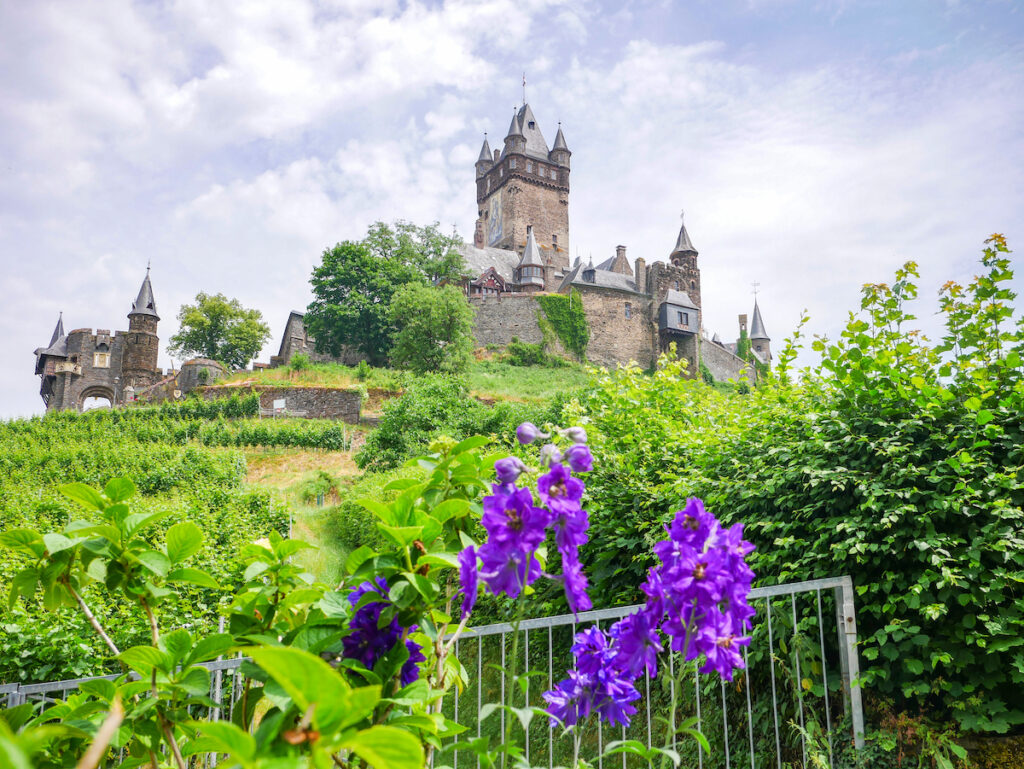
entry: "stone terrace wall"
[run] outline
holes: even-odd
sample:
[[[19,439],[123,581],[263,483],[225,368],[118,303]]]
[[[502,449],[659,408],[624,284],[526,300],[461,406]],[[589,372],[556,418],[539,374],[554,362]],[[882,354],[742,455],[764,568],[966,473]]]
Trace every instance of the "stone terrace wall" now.
[[[245,386],[247,387],[214,387],[198,388],[206,400],[229,397],[233,395],[245,396],[252,392],[259,393],[261,409],[273,409],[275,400],[284,399],[286,409],[291,412],[305,412],[305,418],[320,418],[341,420],[354,425],[360,421],[361,401],[360,391],[333,388],[305,387]]]
[[[746,371],[750,382],[756,381],[756,371],[747,363],[732,353],[720,346],[704,338],[701,345],[701,353],[702,359],[716,381],[725,381],[729,379],[740,379],[740,371]]]
[[[522,342],[537,344],[544,341],[538,320],[539,305],[533,296],[526,294],[474,296],[469,299],[476,312],[474,327],[474,335],[477,346],[482,347],[489,345],[507,346],[515,335]]]

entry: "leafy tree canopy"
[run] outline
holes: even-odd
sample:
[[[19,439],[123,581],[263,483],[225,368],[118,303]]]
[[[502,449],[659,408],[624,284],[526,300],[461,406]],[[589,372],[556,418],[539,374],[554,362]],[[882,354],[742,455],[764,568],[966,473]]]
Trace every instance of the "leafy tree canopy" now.
[[[345,346],[355,347],[375,365],[386,362],[396,332],[390,314],[391,300],[397,290],[408,283],[424,285],[458,279],[463,269],[462,257],[455,248],[462,241],[458,237],[440,234],[437,223],[425,227],[398,220],[393,226],[379,221],[372,225],[363,241],[344,241],[324,251],[320,265],[314,268],[311,280],[314,296],[305,316],[305,327],[315,339],[318,351],[340,356]]]
[[[270,327],[263,321],[262,314],[257,310],[244,308],[237,299],[229,299],[221,293],[212,295],[201,292],[196,295],[195,304],[182,305],[177,317],[180,324],[180,331],[170,338],[168,351],[184,358],[196,356],[216,360],[232,368],[244,368],[256,355],[270,336]]]
[[[460,373],[468,367],[473,349],[472,327],[474,312],[461,290],[451,285],[439,287],[411,284],[401,288],[394,296],[390,309],[391,320],[397,330],[391,355],[393,363],[418,373],[435,372]]]

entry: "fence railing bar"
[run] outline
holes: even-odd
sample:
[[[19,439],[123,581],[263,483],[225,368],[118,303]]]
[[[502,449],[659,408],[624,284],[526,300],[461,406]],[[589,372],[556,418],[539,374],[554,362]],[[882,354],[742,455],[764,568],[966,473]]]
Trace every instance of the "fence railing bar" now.
[[[728,713],[726,699],[725,680],[720,680],[722,704],[724,749],[726,769],[731,769],[730,753],[729,748],[728,723]]]
[[[479,715],[482,708],[482,671],[483,667],[482,660],[482,655],[483,637],[477,638],[477,646],[478,660],[477,669],[478,673],[477,678],[477,738],[481,737],[481,720]],[[477,769],[480,769],[481,763],[479,753],[477,756]]]
[[[674,664],[674,654],[669,653],[670,691],[671,702],[676,702]],[[670,731],[672,735],[672,749],[676,748],[674,711],[670,710]]]
[[[524,673],[528,673],[530,668],[529,655],[529,629],[523,630],[524,638],[524,665],[523,669]],[[524,740],[525,742],[525,757],[528,767],[530,764],[530,748],[529,729],[528,726],[525,730]],[[524,707],[529,708],[530,706],[529,685],[530,679],[528,674],[525,680],[525,700]]]
[[[500,690],[500,703],[506,703],[505,671],[507,667],[506,654],[506,633],[501,633],[501,661]],[[503,708],[500,711],[500,727],[501,733],[504,737],[505,731],[505,712]],[[477,671],[480,672],[482,678],[482,671]]]
[[[598,769],[603,769],[603,718],[597,718],[598,728]],[[596,628],[600,630],[600,621],[599,619],[594,622]]]
[[[807,751],[803,699],[804,699],[800,661],[800,654],[797,642],[798,626],[799,622],[796,605],[796,594],[791,594],[791,600],[793,627],[793,655],[795,659],[796,676],[795,687],[798,708],[803,765],[807,766]]]
[[[697,730],[702,732],[702,715],[699,674],[695,664],[694,669],[694,677],[697,723]],[[702,748],[698,743],[698,768],[702,769],[703,765],[703,752]],[[685,664],[685,660],[681,660],[681,664]]]
[[[459,714],[459,693],[461,686],[461,680],[456,683],[454,694],[454,713],[453,720],[458,724]],[[453,751],[453,764],[456,769],[458,769],[458,751],[457,749]],[[459,653],[460,643],[458,639],[457,639],[454,646],[454,650],[456,659],[459,659]]]
[[[824,638],[824,625],[821,601],[821,590],[817,589],[816,594],[817,611],[822,665],[823,686],[825,703],[826,727],[828,737],[830,766],[834,763],[833,750],[833,741],[830,711],[830,696],[828,685],[826,652]]]
[[[548,691],[552,691],[554,687],[553,680],[553,650],[552,639],[553,627],[548,625]],[[553,737],[554,729],[549,728],[548,732],[549,742],[548,757],[549,769],[553,769]]]
[[[746,646],[743,650],[744,657],[745,673],[745,683],[748,718],[748,730],[750,754],[751,769],[755,769],[755,756],[753,726],[751,691],[751,684],[750,667],[747,650]]]
[[[839,577],[840,587],[836,590],[837,620],[843,667],[842,671],[843,681],[849,694],[850,707],[855,746],[858,750],[864,747],[864,726],[857,645],[857,632],[854,605],[854,590],[852,580],[849,576]]]
[[[644,677],[645,675],[645,693],[646,715],[647,739],[647,746],[649,750],[652,746],[652,728],[651,715],[650,692],[650,674],[645,664]]]
[[[781,754],[781,744],[779,732],[778,713],[778,704],[775,673],[773,635],[771,617],[771,599],[769,596],[766,600],[766,607],[765,614],[767,619],[767,623],[769,636],[769,653],[771,685],[773,708],[774,732],[776,744],[776,751],[777,769],[782,769]]]

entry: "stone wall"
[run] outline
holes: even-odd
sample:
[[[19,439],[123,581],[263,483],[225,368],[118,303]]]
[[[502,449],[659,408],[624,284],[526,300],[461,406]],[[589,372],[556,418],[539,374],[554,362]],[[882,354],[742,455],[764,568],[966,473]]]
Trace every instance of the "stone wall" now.
[[[474,296],[469,299],[476,312],[474,324],[474,336],[477,347],[485,347],[489,345],[507,346],[514,336],[526,343],[537,344],[545,341],[538,322],[539,304],[533,296],[525,294]]]
[[[304,418],[317,418],[341,420],[354,425],[360,421],[361,395],[358,390],[314,387],[274,387],[270,386],[218,387],[203,387],[196,390],[207,400],[230,397],[234,395],[244,396],[254,392],[259,394],[261,409],[273,409],[275,400],[285,400],[285,409],[289,412],[304,412]]]
[[[633,361],[646,368],[654,362],[653,333],[651,303],[648,297],[638,294],[576,286],[580,289],[590,333],[587,355],[589,361],[599,365],[613,368],[618,364]],[[626,317],[626,303],[630,304],[628,317]]]
[[[701,352],[702,359],[716,381],[725,381],[731,379],[739,380],[742,371],[747,371],[746,376],[750,382],[756,381],[756,373],[750,365],[719,345],[707,339],[702,339]]]
[[[341,357],[335,357],[329,354],[317,352],[315,348],[315,340],[310,336],[305,328],[302,314],[293,312],[287,321],[278,355],[271,357],[270,362],[271,368],[290,364],[292,357],[299,353],[306,354],[313,363],[326,363],[335,362],[347,365],[355,365],[366,358],[357,349],[349,347],[343,347]]]

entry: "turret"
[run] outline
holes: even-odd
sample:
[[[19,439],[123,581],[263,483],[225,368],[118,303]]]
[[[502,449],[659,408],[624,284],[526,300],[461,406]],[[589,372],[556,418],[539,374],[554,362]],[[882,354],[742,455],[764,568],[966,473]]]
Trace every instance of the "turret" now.
[[[682,220],[676,242],[670,255],[670,264],[673,269],[672,286],[675,290],[685,291],[690,299],[698,308],[702,306],[701,299],[701,287],[700,272],[697,261],[698,253],[691,240],[684,222]]]
[[[482,147],[476,165],[476,174],[477,180],[481,178],[494,166],[494,161],[492,157],[492,152],[489,145],[486,133],[485,133]]]
[[[751,344],[751,349],[766,363],[770,363],[772,359],[770,348],[770,338],[766,332],[757,301],[755,300],[755,305],[752,318],[749,336]]]
[[[553,146],[549,154],[549,159],[554,163],[562,167],[570,167],[570,159],[571,153],[568,149],[560,123]]]
[[[691,241],[684,222],[682,222],[675,246],[670,255],[670,260],[673,265],[680,266],[686,257],[696,259],[698,253]],[[679,218],[683,219],[683,213]]]
[[[526,140],[521,127],[518,114],[514,112],[508,132],[504,140],[505,148],[505,154],[514,153],[524,153],[526,145]]]
[[[545,274],[544,263],[542,259],[534,237],[532,224],[527,226],[527,241],[520,262],[515,271],[515,281],[521,290],[528,291],[543,290],[545,286]]]
[[[149,275],[149,267],[138,294],[128,315],[129,325],[122,366],[125,385],[132,384],[136,387],[149,385],[156,379],[158,358],[158,348],[157,325],[160,319],[156,307]]]

